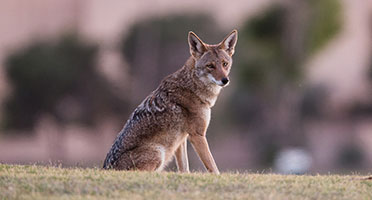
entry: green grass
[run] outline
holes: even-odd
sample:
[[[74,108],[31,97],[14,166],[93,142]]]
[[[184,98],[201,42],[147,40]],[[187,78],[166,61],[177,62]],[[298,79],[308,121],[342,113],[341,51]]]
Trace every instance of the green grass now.
[[[0,164],[0,199],[200,199],[204,200],[211,199],[349,199],[372,199],[372,180],[363,180],[361,176],[320,175],[310,176],[240,173],[224,173],[218,176],[205,173],[180,174],[171,172],[154,173],[146,172],[136,172],[108,171],[97,169],[65,168],[39,166],[31,165],[25,166]]]

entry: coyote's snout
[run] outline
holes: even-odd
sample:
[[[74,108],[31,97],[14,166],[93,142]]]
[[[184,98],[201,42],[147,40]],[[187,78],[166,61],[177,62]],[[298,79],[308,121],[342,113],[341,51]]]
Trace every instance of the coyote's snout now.
[[[229,84],[229,74],[232,63],[232,57],[237,40],[237,31],[233,30],[221,43],[215,45],[211,45],[203,43],[194,32],[189,32],[188,39],[191,57],[187,61],[183,67],[176,72],[163,79],[161,83],[134,111],[117,137],[111,149],[108,153],[104,162],[103,168],[107,169],[128,170],[136,170],[161,171],[174,155],[179,171],[184,172],[189,172],[189,167],[187,155],[187,139],[189,140],[206,168],[210,172],[219,173],[219,172],[209,148],[206,137],[206,132],[210,119],[211,107],[214,105],[221,88]]]

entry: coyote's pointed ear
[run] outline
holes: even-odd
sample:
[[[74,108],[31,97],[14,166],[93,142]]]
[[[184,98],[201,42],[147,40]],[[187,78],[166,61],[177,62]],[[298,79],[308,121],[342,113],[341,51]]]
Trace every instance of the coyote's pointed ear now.
[[[220,44],[220,48],[224,50],[231,56],[234,54],[235,48],[237,41],[237,39],[238,35],[237,30],[233,30]]]
[[[199,38],[196,34],[191,31],[190,31],[188,35],[188,41],[190,49],[190,53],[193,57],[198,58],[199,58],[203,55],[206,50],[206,48],[203,42]]]

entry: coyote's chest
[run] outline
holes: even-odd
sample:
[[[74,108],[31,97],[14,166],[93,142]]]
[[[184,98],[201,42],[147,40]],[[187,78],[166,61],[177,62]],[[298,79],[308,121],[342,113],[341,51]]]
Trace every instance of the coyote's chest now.
[[[200,116],[203,120],[205,123],[206,127],[208,127],[210,121],[211,115],[211,109],[209,108],[203,108],[202,110],[201,108]]]

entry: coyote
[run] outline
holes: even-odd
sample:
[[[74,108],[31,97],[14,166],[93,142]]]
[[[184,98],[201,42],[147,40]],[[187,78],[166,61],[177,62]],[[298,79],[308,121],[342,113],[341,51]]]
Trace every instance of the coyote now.
[[[230,71],[232,63],[232,57],[237,40],[237,31],[233,30],[221,43],[214,45],[205,44],[196,34],[190,31],[188,35],[188,41],[191,55],[182,68],[163,79],[157,89],[144,99],[142,103],[136,108],[117,137],[106,157],[103,167],[104,169],[161,171],[175,155],[178,170],[181,172],[189,172],[189,167],[187,155],[187,139],[189,140],[207,170],[214,173],[220,174],[210,150],[206,137],[206,131],[210,121],[211,109],[215,103],[221,88],[228,85],[229,81],[228,75]]]

